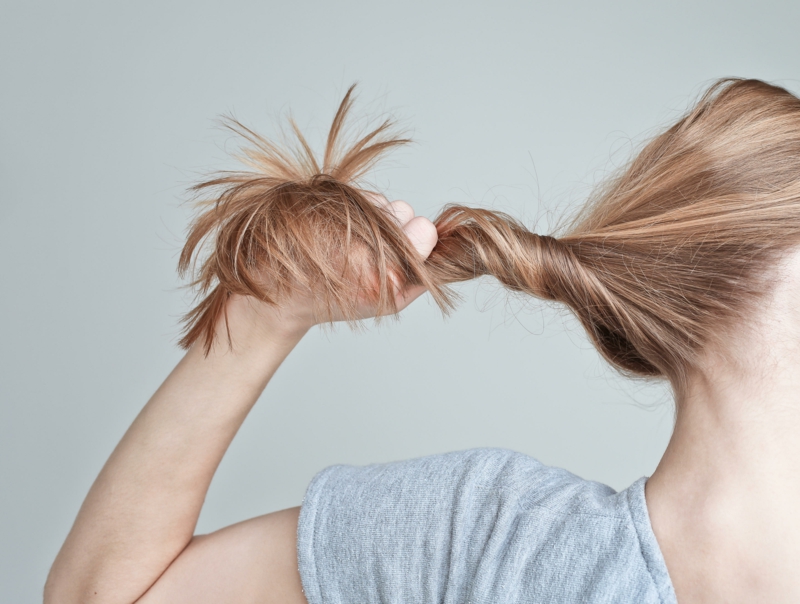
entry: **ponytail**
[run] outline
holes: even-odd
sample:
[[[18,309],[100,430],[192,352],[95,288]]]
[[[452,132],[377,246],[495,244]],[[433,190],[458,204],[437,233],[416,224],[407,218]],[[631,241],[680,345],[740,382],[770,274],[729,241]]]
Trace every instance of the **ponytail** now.
[[[334,310],[355,321],[355,298],[367,291],[380,312],[395,312],[392,278],[427,288],[445,313],[453,308],[454,296],[449,284],[490,274],[511,290],[566,304],[577,316],[600,353],[625,374],[668,378],[679,392],[704,348],[744,321],[773,282],[774,263],[800,240],[800,100],[784,89],[756,80],[729,79],[715,83],[682,119],[648,143],[618,175],[602,186],[558,237],[533,233],[513,218],[502,213],[456,205],[447,206],[435,220],[440,239],[427,261],[421,260],[389,212],[373,201],[360,179],[384,153],[409,141],[393,133],[390,121],[350,143],[344,142],[346,118],[352,104],[352,88],[347,92],[333,122],[321,163],[295,126],[296,145],[281,148],[234,121],[228,124],[250,144],[241,157],[251,171],[225,173],[194,188],[201,197],[201,211],[192,224],[180,261],[180,271],[193,274],[202,300],[185,317],[184,347],[201,340],[208,351],[230,294],[249,295],[276,305],[297,289],[312,292],[320,307],[321,320],[332,317]]]

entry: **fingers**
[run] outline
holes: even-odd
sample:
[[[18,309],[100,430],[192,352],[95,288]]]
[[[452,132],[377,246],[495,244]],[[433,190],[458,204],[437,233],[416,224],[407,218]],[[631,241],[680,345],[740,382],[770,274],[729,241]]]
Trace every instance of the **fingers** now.
[[[438,234],[436,228],[431,221],[424,217],[414,217],[404,225],[403,229],[411,244],[423,260],[428,257],[438,241]],[[426,291],[426,287],[422,285],[407,285],[394,271],[390,271],[389,277],[394,288],[397,310],[401,310]]]
[[[391,213],[401,227],[414,218],[415,214],[413,209],[407,202],[399,200],[391,202],[384,196],[376,192],[364,191],[363,195],[379,207],[383,207]]]
[[[427,258],[430,254],[438,241],[438,233],[436,227],[429,219],[420,216],[412,218],[402,227],[414,247],[423,258]]]
[[[394,216],[400,226],[404,226],[416,216],[411,205],[404,201],[397,200],[388,204],[387,208]]]
[[[412,206],[405,201],[399,200],[389,202],[386,197],[378,193],[365,191],[364,195],[378,206],[384,208],[391,213],[408,237],[417,252],[424,258],[428,257],[438,241],[438,232],[432,222],[424,217],[416,217]]]

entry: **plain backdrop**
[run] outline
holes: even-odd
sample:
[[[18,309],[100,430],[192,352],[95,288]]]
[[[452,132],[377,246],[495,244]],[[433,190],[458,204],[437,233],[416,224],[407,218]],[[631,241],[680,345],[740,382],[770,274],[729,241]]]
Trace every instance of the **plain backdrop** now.
[[[226,112],[270,136],[288,110],[318,144],[343,93],[355,80],[360,83],[356,114],[365,118],[396,115],[415,138],[414,146],[394,154],[371,178],[376,186],[432,218],[447,201],[505,210],[546,234],[557,218],[586,199],[592,185],[620,165],[644,139],[677,117],[706,85],[721,76],[759,77],[798,90],[800,2],[786,1],[571,2],[299,1],[26,2],[3,0],[0,22],[0,336],[0,602],[37,602],[47,571],[96,474],[132,419],[178,360],[179,319],[193,301],[174,271],[191,210],[185,188],[214,169],[235,167],[228,155],[237,142],[215,126],[215,117]],[[653,471],[670,435],[673,407],[664,387],[624,381],[607,368],[567,313],[529,300],[510,299],[489,279],[459,287],[465,301],[446,321],[427,297],[415,303],[400,319],[356,334],[345,328],[311,333],[282,367],[238,435],[214,479],[197,531],[201,532],[299,503],[313,474],[329,464],[380,462],[472,447],[495,446],[515,449],[620,489]]]

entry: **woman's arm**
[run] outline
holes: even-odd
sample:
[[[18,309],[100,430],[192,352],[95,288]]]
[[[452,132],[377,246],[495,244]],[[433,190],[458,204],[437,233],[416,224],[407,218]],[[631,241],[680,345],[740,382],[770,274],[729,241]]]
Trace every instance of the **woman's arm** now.
[[[232,297],[227,309],[231,348],[225,324],[218,325],[218,338],[207,357],[200,346],[192,347],[136,418],[108,460],[91,489],[66,540],[51,569],[45,589],[45,604],[130,604],[142,598],[142,602],[172,601],[157,594],[203,587],[207,601],[225,602],[230,582],[248,578],[263,585],[265,566],[273,563],[282,578],[273,596],[286,589],[287,602],[303,602],[299,589],[293,531],[296,526],[297,510],[290,510],[254,519],[193,540],[193,531],[214,472],[237,431],[276,369],[315,321],[311,298],[296,297],[280,309],[248,298]],[[413,210],[402,202],[393,202],[392,209],[419,253],[426,258],[437,242],[436,229],[426,218],[413,218]],[[424,291],[421,287],[397,291],[397,307],[401,310]],[[361,310],[365,318],[374,314],[367,304]]]
[[[207,357],[200,346],[192,347],[136,418],[110,457],[90,491],[51,570],[45,591],[45,603],[61,604],[96,602],[128,604],[137,600],[151,586],[191,540],[208,487],[220,461],[247,414],[278,367],[312,324],[299,318],[281,316],[279,312],[245,298],[232,298],[228,311],[232,348],[228,348],[225,328]]]

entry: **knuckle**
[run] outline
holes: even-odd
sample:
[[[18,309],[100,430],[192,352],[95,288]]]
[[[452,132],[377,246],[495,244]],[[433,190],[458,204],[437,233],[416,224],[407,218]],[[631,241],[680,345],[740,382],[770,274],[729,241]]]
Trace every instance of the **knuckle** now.
[[[415,215],[412,206],[406,202],[401,200],[390,202],[389,207],[399,223],[404,225],[413,219]]]

